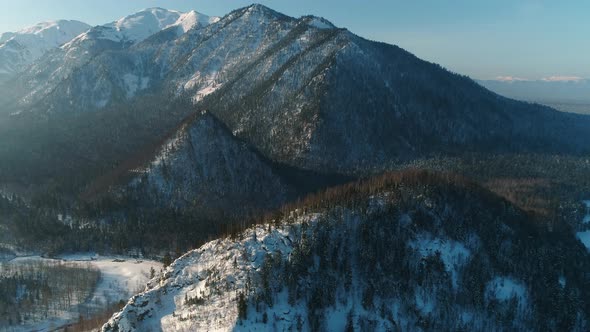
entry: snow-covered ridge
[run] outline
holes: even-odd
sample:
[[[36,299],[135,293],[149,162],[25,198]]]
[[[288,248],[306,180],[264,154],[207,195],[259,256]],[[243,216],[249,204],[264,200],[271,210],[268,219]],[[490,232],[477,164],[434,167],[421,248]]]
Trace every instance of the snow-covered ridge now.
[[[6,43],[10,41],[17,42],[22,46],[29,47],[33,55],[38,55],[44,51],[47,47],[57,47],[69,41],[76,36],[90,28],[88,24],[79,21],[71,20],[59,20],[39,23],[33,26],[28,27],[16,32],[8,32],[0,35],[0,47],[6,47]]]
[[[193,28],[198,27],[203,27],[218,21],[219,17],[212,17],[193,11],[185,13],[173,10],[169,10],[161,8],[148,8],[128,16],[123,17],[113,22],[100,26],[94,28],[86,33],[79,36],[63,48],[69,48],[75,46],[77,41],[78,42],[93,38],[109,40],[116,42],[136,43],[144,40],[154,34],[165,29],[175,27],[179,27],[179,34],[184,33]]]
[[[56,48],[69,41],[90,28],[90,26],[82,22],[71,20],[59,20],[55,21],[43,22],[16,32],[8,32],[0,35],[0,74],[14,74],[20,71],[51,49]]]

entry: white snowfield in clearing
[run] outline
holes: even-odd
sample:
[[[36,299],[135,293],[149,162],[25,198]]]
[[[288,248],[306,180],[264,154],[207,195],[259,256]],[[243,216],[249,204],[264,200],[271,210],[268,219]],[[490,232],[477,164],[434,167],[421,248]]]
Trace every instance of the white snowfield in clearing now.
[[[96,266],[101,271],[101,278],[91,299],[90,303],[100,305],[117,302],[121,300],[125,301],[131,296],[144,290],[146,285],[150,278],[150,271],[152,267],[158,274],[162,267],[161,263],[150,260],[144,260],[126,257],[118,257],[102,256],[90,254],[78,254],[76,255],[67,255],[59,257],[67,261],[80,262],[90,261],[92,265]]]
[[[77,320],[79,316],[77,309],[85,311],[101,311],[108,305],[122,300],[124,301],[134,294],[138,293],[144,290],[150,276],[150,271],[152,267],[158,274],[162,267],[161,263],[149,260],[136,260],[135,258],[102,256],[89,253],[59,256],[59,259],[70,262],[87,262],[96,267],[100,270],[101,276],[92,296],[86,302],[80,305],[85,307],[81,308],[74,307],[71,312],[64,312],[61,316],[50,318],[45,321],[30,326],[15,328],[10,331],[49,331],[56,327],[63,326]],[[27,257],[17,257],[10,262],[15,263],[29,261],[40,261],[42,260],[53,261],[54,259],[43,258],[39,256],[29,256]]]

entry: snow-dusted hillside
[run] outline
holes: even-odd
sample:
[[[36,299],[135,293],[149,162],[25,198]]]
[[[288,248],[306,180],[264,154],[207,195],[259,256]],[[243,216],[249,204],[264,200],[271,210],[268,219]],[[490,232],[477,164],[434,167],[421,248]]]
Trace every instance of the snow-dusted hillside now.
[[[39,58],[49,50],[59,47],[90,28],[87,24],[77,21],[60,20],[56,21],[43,22],[16,32],[8,32],[0,35],[0,80],[11,77],[25,69],[24,68]]]
[[[465,77],[453,74],[434,64],[423,61],[396,46],[368,41],[344,29],[337,28],[324,19],[311,16],[295,18],[284,15],[261,5],[253,5],[232,12],[211,24],[179,34],[173,29],[164,30],[130,46],[125,41],[141,40],[145,32],[170,22],[151,19],[155,15],[149,11],[128,17],[121,22],[91,30],[84,36],[77,38],[67,48],[75,54],[75,44],[90,41],[113,44],[111,50],[78,65],[75,71],[62,69],[80,62],[70,61],[55,74],[46,74],[53,82],[49,84],[41,83],[41,88],[23,89],[31,92],[24,98],[27,102],[40,101],[31,111],[43,114],[90,112],[109,109],[121,103],[131,103],[145,96],[161,94],[162,98],[191,97],[197,109],[207,109],[219,119],[238,137],[270,159],[295,167],[327,173],[356,173],[431,154],[471,151],[502,153],[506,152],[583,153],[590,150],[589,139],[590,117],[559,113],[551,109],[502,98]],[[45,69],[39,69],[27,82],[35,82]],[[133,24],[141,22],[142,29],[135,29]]]
[[[135,198],[144,205],[174,208],[198,207],[204,214],[231,210],[231,214],[239,214],[248,211],[277,207],[287,200],[288,187],[273,170],[270,166],[245,144],[236,139],[222,124],[210,114],[204,112],[195,116],[180,127],[172,137],[165,142],[151,161],[143,167],[134,171],[135,175],[129,187],[122,188],[124,192],[132,192]]]
[[[297,331],[388,330],[411,331],[468,330],[517,330],[521,331],[560,330],[584,331],[587,327],[585,303],[587,292],[582,271],[564,262],[563,257],[588,267],[590,260],[582,247],[572,247],[573,235],[555,233],[551,238],[523,213],[491,194],[453,178],[406,174],[378,179],[368,184],[349,186],[318,197],[268,223],[262,224],[230,237],[213,241],[180,257],[158,278],[151,280],[146,291],[135,297],[103,327],[103,331],[226,331],[293,330]],[[560,268],[548,267],[557,263]]]

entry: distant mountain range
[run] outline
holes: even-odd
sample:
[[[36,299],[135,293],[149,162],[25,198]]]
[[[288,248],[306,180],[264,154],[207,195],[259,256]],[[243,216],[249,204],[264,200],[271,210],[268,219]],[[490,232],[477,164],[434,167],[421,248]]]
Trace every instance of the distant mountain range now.
[[[570,78],[563,79],[554,79],[534,80],[512,79],[488,80],[477,81],[483,86],[501,95],[511,98],[550,105],[562,110],[583,113],[590,113],[590,79]]]
[[[87,24],[77,21],[71,21],[61,20],[59,21],[43,22],[31,27],[15,32],[2,33],[0,36],[0,81],[10,78],[21,72],[29,65],[50,50],[58,47],[74,38],[91,27]]]

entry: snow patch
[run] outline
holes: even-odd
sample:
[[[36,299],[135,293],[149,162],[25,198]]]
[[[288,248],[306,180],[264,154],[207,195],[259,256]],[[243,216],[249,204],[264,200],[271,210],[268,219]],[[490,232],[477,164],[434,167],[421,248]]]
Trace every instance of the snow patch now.
[[[581,241],[588,250],[590,250],[590,230],[586,230],[588,231],[578,232],[576,234],[577,238]]]
[[[496,277],[487,284],[486,289],[486,298],[489,300],[493,298],[499,301],[504,302],[516,297],[520,305],[525,305],[527,301],[526,294],[526,289],[525,284],[521,282],[509,277]]]
[[[434,238],[430,233],[422,233],[416,236],[416,239],[408,244],[412,248],[418,251],[422,257],[434,256],[438,251],[445,266],[446,271],[450,274],[454,289],[458,288],[458,281],[462,267],[468,262],[471,254],[470,250],[464,245],[462,243],[446,239]]]

